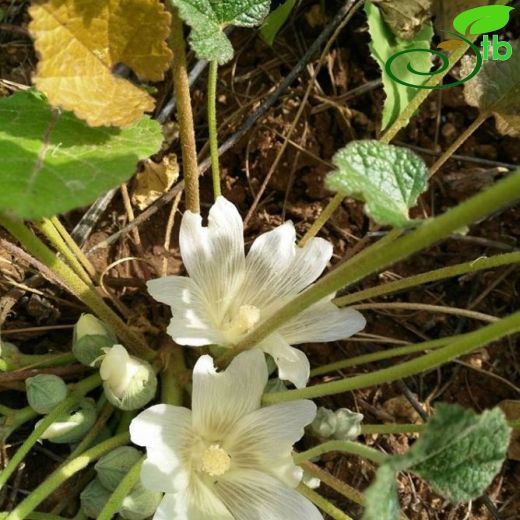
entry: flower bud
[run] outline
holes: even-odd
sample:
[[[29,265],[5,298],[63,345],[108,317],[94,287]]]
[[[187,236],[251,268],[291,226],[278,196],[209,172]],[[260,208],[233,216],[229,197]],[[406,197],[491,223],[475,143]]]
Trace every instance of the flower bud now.
[[[51,374],[40,374],[26,380],[26,390],[28,403],[32,409],[41,414],[47,414],[67,397],[68,391],[66,383],[58,376]]]
[[[102,322],[94,316],[90,314],[83,314],[74,327],[73,342],[72,350],[74,355],[82,364],[90,366],[103,355],[103,348],[110,348],[118,341],[113,332]]]
[[[79,404],[70,411],[64,414],[48,427],[41,437],[41,439],[46,439],[52,442],[62,444],[79,442],[92,427],[96,421],[97,417],[97,413],[94,400],[87,398],[82,400]],[[39,421],[36,426],[41,422]]]
[[[104,487],[111,491],[115,490],[122,479],[128,472],[140,459],[143,455],[135,448],[128,445],[117,448],[100,458],[94,467],[96,471],[98,479]]]
[[[314,420],[310,425],[310,429],[314,435],[325,439],[329,438],[333,435],[336,430],[337,424],[337,419],[335,413],[331,410],[324,407],[319,407],[316,416]]]
[[[106,354],[103,358],[100,368],[100,375],[104,382],[103,387],[108,401],[119,409],[126,410],[135,410],[144,407],[155,395],[157,387],[157,378],[150,364],[145,361],[129,355],[125,348],[121,345],[115,345],[109,349],[105,349]]]
[[[100,483],[98,479],[94,479],[86,486],[80,495],[81,508],[87,517],[95,519],[97,518],[108,501],[112,493]]]
[[[9,365],[16,361],[20,353],[19,349],[15,345],[11,343],[0,340],[0,359],[5,360]]]
[[[119,514],[126,520],[145,520],[153,515],[162,499],[162,493],[148,490],[143,487],[141,483],[138,483],[124,499],[119,510]]]
[[[355,440],[361,433],[361,423],[363,419],[363,414],[357,413],[345,408],[340,408],[335,413],[337,422],[335,431],[332,438],[339,440]]]

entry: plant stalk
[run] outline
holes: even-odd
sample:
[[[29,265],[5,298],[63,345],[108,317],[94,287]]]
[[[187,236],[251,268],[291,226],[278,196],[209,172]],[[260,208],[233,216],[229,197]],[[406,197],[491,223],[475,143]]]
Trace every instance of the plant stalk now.
[[[217,93],[218,65],[218,61],[213,61],[209,63],[208,82],[208,105],[207,109],[208,115],[208,120],[209,140],[211,160],[214,199],[221,195],[220,178],[219,153],[218,148],[218,130],[217,121],[216,98]]]
[[[465,335],[447,346],[443,348],[407,362],[377,371],[332,382],[317,385],[301,389],[265,394],[262,400],[267,404],[298,399],[311,399],[369,387],[402,379],[435,368],[478,349],[505,336],[520,332],[520,311],[497,322]]]
[[[376,272],[433,244],[464,226],[481,219],[499,209],[520,198],[520,169],[485,191],[476,195],[442,215],[426,222],[409,234],[388,244],[383,248],[377,247],[377,243],[356,257],[335,269],[285,305],[275,314],[262,322],[239,342],[236,347],[220,358],[219,363],[226,364],[238,353],[253,347],[275,331],[285,323],[315,303],[343,288],[347,287]]]
[[[186,50],[183,23],[176,8],[172,6],[171,39],[171,46],[174,56],[172,66],[173,80],[177,106],[177,111],[182,152],[186,199],[186,208],[194,213],[200,213],[199,186],[199,174],[196,145],[190,89],[187,69]]]

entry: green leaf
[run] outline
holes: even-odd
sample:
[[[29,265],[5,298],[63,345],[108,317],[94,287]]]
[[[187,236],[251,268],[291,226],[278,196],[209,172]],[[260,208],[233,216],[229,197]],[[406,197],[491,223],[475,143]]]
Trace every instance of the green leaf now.
[[[277,7],[274,11],[270,13],[264,21],[261,28],[261,34],[264,40],[271,46],[272,46],[277,35],[280,30],[286,22],[290,15],[296,3],[296,0],[286,0],[284,3]]]
[[[380,225],[391,225],[395,227],[404,227],[410,224],[408,209],[415,205],[419,195],[427,188],[428,170],[423,160],[414,153],[407,149],[381,143],[374,140],[352,142],[336,153],[332,161],[338,169],[327,176],[327,183],[330,189],[366,202],[365,211],[371,217]]]
[[[100,127],[92,128],[69,112],[61,112],[49,106],[42,96],[33,92],[23,92],[0,100],[0,154],[2,161],[0,200],[0,210],[28,219],[47,217],[83,206],[93,201],[101,194],[119,185],[132,175],[138,161],[154,153],[160,148],[162,141],[160,125],[147,117],[126,128]]]
[[[496,61],[492,60],[486,61],[479,73],[471,80],[464,84],[464,93],[466,101],[471,105],[477,107],[483,112],[491,112],[495,116],[498,130],[503,134],[515,136],[520,135],[520,40],[515,40],[506,44],[511,45],[512,53],[511,57],[505,61]],[[463,63],[461,74],[465,74],[474,67],[474,59],[467,58]]]
[[[270,0],[228,0],[224,1],[212,0],[171,0],[172,4],[179,9],[180,16],[192,29],[190,36],[190,43],[199,58],[224,64],[233,58],[233,48],[230,41],[223,31],[224,28],[231,25],[245,27],[252,27],[260,25],[269,12]]]
[[[432,66],[431,55],[426,52],[411,52],[415,49],[430,49],[433,32],[433,28],[430,22],[424,24],[422,28],[412,40],[405,40],[395,36],[384,20],[381,11],[371,2],[365,2],[365,9],[368,19],[369,31],[371,38],[370,49],[372,56],[377,62],[382,72],[383,85],[386,95],[383,111],[382,129],[387,128],[397,119],[417,93],[417,89],[394,81],[386,72],[385,65],[391,56],[401,52],[409,52],[413,59],[403,55],[393,61],[392,69],[395,75],[404,82],[421,85],[426,81],[428,77],[416,74],[407,67],[412,62],[414,70],[423,73],[429,72]]]
[[[400,506],[398,498],[396,480],[396,473],[394,469],[387,464],[383,464],[377,471],[375,480],[365,492],[366,506],[362,520],[398,520],[400,515]]]
[[[487,5],[473,8],[465,11],[456,16],[453,22],[453,26],[461,35],[477,35],[489,33],[497,31],[506,26],[509,21],[510,12],[514,8],[504,5]]]
[[[424,479],[440,494],[454,504],[476,498],[484,492],[500,469],[506,456],[511,430],[502,411],[498,408],[486,411],[479,415],[473,411],[459,406],[442,404],[436,407],[435,413],[428,423],[426,429],[419,439],[406,454],[392,458],[389,463],[397,471],[411,471]]]
[[[432,0],[379,0],[377,4],[381,11],[385,21],[396,36],[402,39],[408,40],[412,39],[418,34],[425,23],[431,19],[431,14]]]

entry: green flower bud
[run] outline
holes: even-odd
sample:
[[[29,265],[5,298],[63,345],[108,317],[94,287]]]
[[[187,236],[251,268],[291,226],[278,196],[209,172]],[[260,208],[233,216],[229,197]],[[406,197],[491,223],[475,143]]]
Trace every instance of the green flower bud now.
[[[119,514],[126,520],[144,520],[153,515],[162,499],[163,494],[158,492],[154,492],[144,488],[139,482],[124,499],[119,510]]]
[[[73,342],[72,350],[74,355],[82,364],[90,366],[104,354],[102,349],[111,347],[118,341],[113,332],[102,322],[94,316],[90,314],[83,314],[74,327]]]
[[[363,419],[363,414],[357,413],[345,408],[340,408],[335,413],[337,422],[335,431],[332,438],[339,440],[355,440],[361,433],[361,423]]]
[[[0,340],[0,360],[5,363],[0,363],[0,371],[9,370],[9,366],[17,365],[18,357],[20,356],[20,352],[18,348],[14,344]]]
[[[50,425],[41,437],[41,439],[46,439],[52,442],[62,444],[79,442],[92,427],[96,421],[97,417],[97,413],[95,403],[93,399],[85,398],[75,407],[69,412],[58,418],[54,423]],[[36,426],[41,422],[40,420]]]
[[[90,518],[96,519],[111,496],[111,491],[107,490],[99,481],[98,479],[94,479],[86,486],[80,495],[81,510]]]
[[[135,410],[143,407],[155,397],[157,386],[157,378],[150,364],[145,361],[129,355],[125,348],[121,345],[115,345],[111,348],[105,350],[106,354],[103,358],[100,368],[100,375],[104,382],[103,387],[108,401],[119,409],[126,410]]]
[[[40,374],[26,380],[26,390],[28,402],[32,409],[41,414],[47,414],[67,397],[68,391],[66,383],[58,376],[51,374]]]
[[[316,416],[314,420],[310,425],[310,429],[314,435],[326,439],[332,436],[336,430],[337,424],[337,419],[335,413],[331,410],[323,407],[319,407]]]
[[[128,472],[140,459],[143,455],[136,448],[129,446],[123,446],[115,449],[102,457],[94,466],[99,480],[107,489],[112,491],[116,489],[122,479]]]

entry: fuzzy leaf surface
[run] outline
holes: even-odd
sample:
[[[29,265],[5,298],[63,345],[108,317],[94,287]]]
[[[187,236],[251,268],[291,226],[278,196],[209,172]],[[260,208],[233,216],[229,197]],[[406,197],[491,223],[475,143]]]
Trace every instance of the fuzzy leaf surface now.
[[[109,127],[91,127],[71,113],[54,109],[39,95],[32,92],[23,92],[0,100],[0,153],[3,165],[1,177],[2,185],[0,192],[0,212],[4,211],[26,219],[34,219],[53,216],[93,202],[98,196],[122,183],[132,175],[138,161],[158,151],[163,140],[160,125],[146,116],[132,125],[124,129]]]
[[[329,188],[342,194],[365,202],[365,212],[380,225],[391,225],[395,227],[406,227],[410,222],[408,209],[415,205],[420,194],[427,188],[428,170],[423,160],[409,149],[383,144],[374,140],[355,141],[337,152],[332,161],[338,169],[328,175],[327,182]]]
[[[31,21],[29,29],[35,40],[35,46],[40,58],[36,74],[33,79],[38,89],[45,93],[51,104],[73,112],[92,126],[112,125],[122,127],[129,125],[154,108],[154,100],[145,90],[136,86],[128,80],[112,74],[116,65],[125,64],[143,81],[160,81],[171,62],[172,54],[165,41],[169,33],[170,15],[159,0],[35,0],[30,9]]]
[[[252,27],[260,25],[269,12],[271,0],[171,0],[172,4],[178,8],[181,17],[191,28],[190,43],[199,58],[224,64],[232,59],[234,52],[230,41],[224,32],[224,27],[231,26]]]

